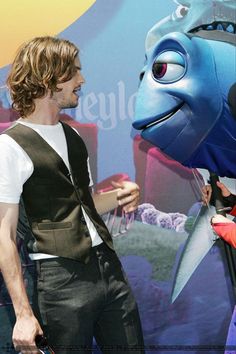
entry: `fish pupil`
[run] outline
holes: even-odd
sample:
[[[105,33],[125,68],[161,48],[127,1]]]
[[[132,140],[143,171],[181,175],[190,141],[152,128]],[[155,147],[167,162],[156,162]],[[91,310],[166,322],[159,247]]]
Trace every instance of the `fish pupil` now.
[[[154,77],[158,79],[163,77],[165,74],[167,70],[167,64],[165,63],[154,63],[152,71],[153,71],[153,73]]]

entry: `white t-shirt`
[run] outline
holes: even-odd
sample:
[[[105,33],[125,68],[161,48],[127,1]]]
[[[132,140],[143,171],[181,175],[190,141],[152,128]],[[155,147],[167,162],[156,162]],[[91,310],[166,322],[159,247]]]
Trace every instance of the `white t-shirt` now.
[[[0,202],[18,204],[23,189],[23,185],[30,176],[32,175],[34,168],[33,164],[27,153],[16,143],[16,141],[6,134],[1,134],[0,137]],[[55,125],[42,125],[25,122],[23,119],[18,119],[16,123],[25,125],[31,128],[39,134],[59,155],[63,160],[70,171],[66,140],[63,128],[60,122]],[[92,241],[92,246],[96,246],[102,242],[102,240],[99,236],[93,224],[82,207],[83,214],[89,230]],[[40,254],[35,254],[31,255],[31,259],[39,259],[53,257],[55,256]],[[88,160],[88,167],[90,179],[90,186],[93,184],[91,176],[90,166]]]

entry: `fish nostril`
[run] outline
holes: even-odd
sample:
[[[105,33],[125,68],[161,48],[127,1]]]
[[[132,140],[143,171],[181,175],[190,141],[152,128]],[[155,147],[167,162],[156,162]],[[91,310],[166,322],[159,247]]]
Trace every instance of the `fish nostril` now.
[[[139,78],[140,82],[141,82],[144,76],[145,72],[144,71],[140,73]]]

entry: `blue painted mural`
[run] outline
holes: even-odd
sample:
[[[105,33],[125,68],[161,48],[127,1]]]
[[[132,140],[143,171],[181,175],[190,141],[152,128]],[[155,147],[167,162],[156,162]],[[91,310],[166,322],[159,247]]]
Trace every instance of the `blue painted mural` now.
[[[148,31],[147,49],[165,33],[167,42],[180,39],[168,34],[171,25],[174,29],[186,15],[195,11],[190,5],[191,1],[130,0],[97,0],[86,13],[58,35],[69,39],[79,46],[83,73],[86,79],[80,107],[64,112],[84,124],[95,124],[98,129],[97,133],[98,143],[95,149],[97,156],[95,167],[98,182],[117,173],[127,173],[131,179],[135,179],[141,186],[141,203],[129,232],[114,239],[115,246],[127,273],[139,305],[145,339],[146,353],[182,353],[189,351],[194,354],[198,354],[203,351],[214,354],[223,353],[232,312],[232,300],[229,280],[219,246],[214,246],[196,272],[178,300],[172,305],[170,298],[173,278],[178,261],[198,206],[199,190],[191,171],[165,156],[158,150],[140,138],[138,131],[132,128],[132,124],[141,68],[144,66],[145,41]],[[0,278],[0,353],[15,353],[11,348],[11,328],[13,320],[13,313],[9,298],[2,280]],[[10,109],[10,99],[4,85],[8,67],[0,68],[0,82],[3,87],[0,90],[0,122],[3,126],[16,119],[15,113]],[[34,267],[21,247],[22,259],[25,269],[25,279],[30,296],[32,297]],[[185,73],[187,59],[179,49],[174,58],[170,52],[165,59],[174,59],[174,64],[180,66],[179,77]],[[209,51],[198,37],[195,41],[202,52]],[[163,34],[159,32],[159,22],[169,23]],[[189,82],[189,100],[194,94],[194,83]],[[152,57],[157,59],[157,53],[149,49],[148,60]],[[182,40],[188,44],[189,38],[180,34]],[[203,56],[199,69],[205,70]],[[209,5],[207,9],[212,10],[212,1],[205,1]],[[173,102],[178,105],[180,101],[174,97]],[[200,11],[199,19],[203,17]],[[195,67],[198,64],[195,57]]]

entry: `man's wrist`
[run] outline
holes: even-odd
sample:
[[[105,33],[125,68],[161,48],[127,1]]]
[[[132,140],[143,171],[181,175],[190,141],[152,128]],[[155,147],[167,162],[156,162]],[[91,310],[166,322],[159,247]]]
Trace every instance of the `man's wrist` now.
[[[34,317],[34,314],[32,309],[29,303],[25,303],[25,305],[19,304],[21,305],[16,305],[13,303],[16,318],[19,319],[28,317]]]

